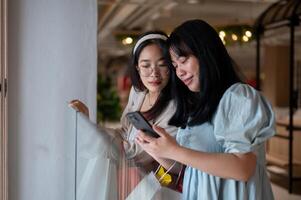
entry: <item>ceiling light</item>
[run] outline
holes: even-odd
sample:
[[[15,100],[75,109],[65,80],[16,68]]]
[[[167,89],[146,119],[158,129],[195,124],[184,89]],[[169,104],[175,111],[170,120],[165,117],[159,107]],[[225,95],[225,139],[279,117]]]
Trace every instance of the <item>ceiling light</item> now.
[[[224,31],[220,31],[219,34],[220,38],[221,36],[222,38],[226,36],[226,33]]]
[[[232,40],[237,41],[238,38],[236,34],[232,34],[232,36],[231,34]]]
[[[244,42],[248,42],[249,40],[249,39],[245,34],[242,38]]]
[[[133,43],[133,39],[131,37],[127,37],[123,39],[122,42],[124,45],[128,45]]]
[[[245,34],[247,37],[252,37],[252,32],[250,31],[246,31]]]
[[[254,39],[252,36],[252,27],[248,25],[242,24],[243,25],[236,24],[234,25],[228,25],[221,27],[217,27],[216,30],[219,35],[219,36],[224,43],[225,41],[226,45],[228,45],[241,44],[249,42]]]

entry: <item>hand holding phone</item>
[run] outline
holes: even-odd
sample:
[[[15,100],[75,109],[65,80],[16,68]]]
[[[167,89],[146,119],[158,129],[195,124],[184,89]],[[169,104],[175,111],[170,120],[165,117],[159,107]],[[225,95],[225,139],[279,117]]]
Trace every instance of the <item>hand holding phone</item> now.
[[[136,129],[144,131],[144,132],[153,137],[157,137],[156,138],[160,137],[152,128],[152,127],[149,123],[143,116],[139,111],[134,111],[136,112],[131,112],[126,115],[129,120],[133,125]]]

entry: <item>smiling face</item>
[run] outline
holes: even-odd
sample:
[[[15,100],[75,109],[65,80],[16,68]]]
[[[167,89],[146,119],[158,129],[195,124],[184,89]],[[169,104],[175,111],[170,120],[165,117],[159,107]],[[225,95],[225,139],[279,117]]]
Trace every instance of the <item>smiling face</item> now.
[[[200,91],[200,87],[199,72],[200,72],[198,59],[193,55],[185,56],[179,56],[171,49],[170,48],[170,53],[173,65],[174,65],[178,78],[192,91],[194,92],[198,92]]]
[[[169,78],[169,70],[167,65],[164,59],[162,51],[158,45],[156,44],[151,44],[146,46],[142,49],[142,50],[139,56],[137,69],[139,73],[142,82],[149,92],[158,93],[167,85]]]

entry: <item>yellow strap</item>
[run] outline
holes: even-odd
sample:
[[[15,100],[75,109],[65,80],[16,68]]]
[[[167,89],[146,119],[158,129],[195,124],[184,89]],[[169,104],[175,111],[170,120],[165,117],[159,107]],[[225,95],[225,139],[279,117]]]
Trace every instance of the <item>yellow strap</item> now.
[[[167,186],[172,182],[172,178],[170,174],[166,173],[164,168],[161,165],[160,167],[157,173],[156,172],[156,177],[158,178],[160,183],[161,183],[162,186]]]

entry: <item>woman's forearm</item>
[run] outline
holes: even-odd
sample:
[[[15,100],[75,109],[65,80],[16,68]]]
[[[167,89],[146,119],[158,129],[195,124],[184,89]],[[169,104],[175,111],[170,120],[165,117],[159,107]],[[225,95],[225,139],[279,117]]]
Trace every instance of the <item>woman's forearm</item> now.
[[[186,165],[196,168],[204,172],[218,177],[234,179],[242,181],[246,181],[252,176],[256,166],[256,156],[252,153],[239,154],[229,153],[209,153],[197,151],[182,147],[178,146],[173,153],[170,158],[175,160]]]

